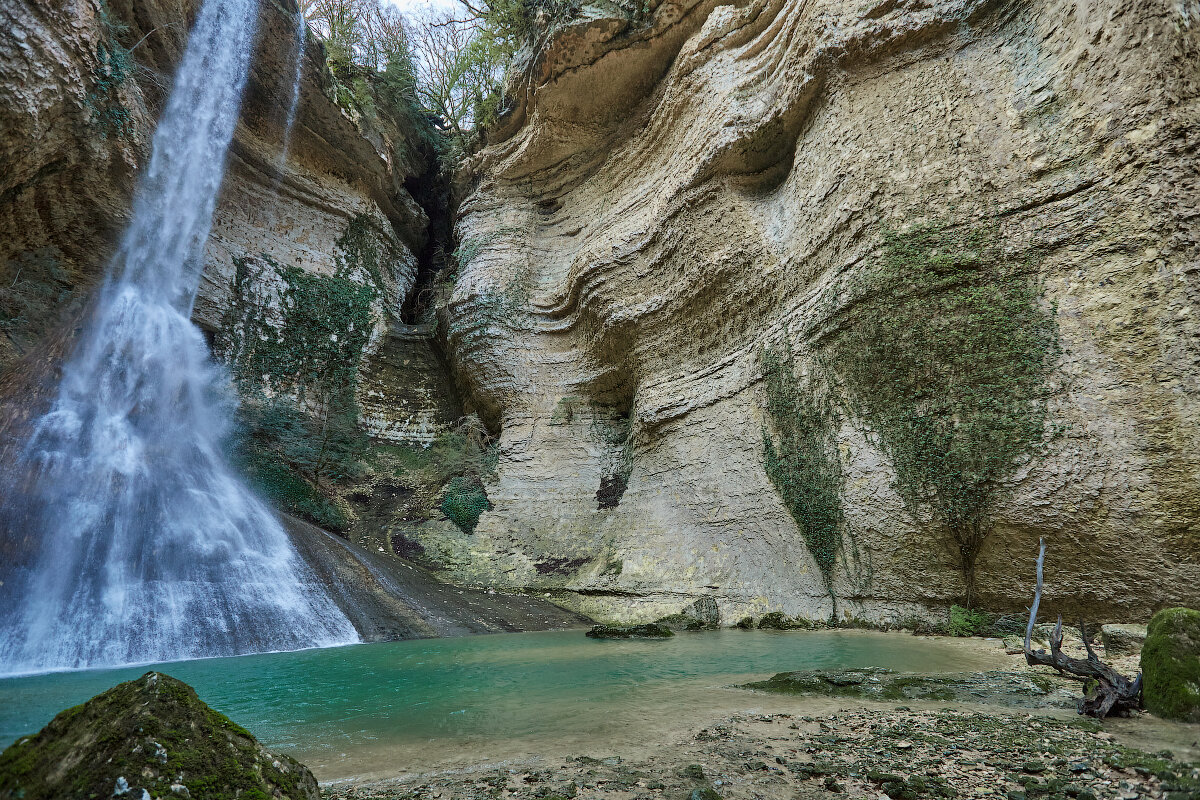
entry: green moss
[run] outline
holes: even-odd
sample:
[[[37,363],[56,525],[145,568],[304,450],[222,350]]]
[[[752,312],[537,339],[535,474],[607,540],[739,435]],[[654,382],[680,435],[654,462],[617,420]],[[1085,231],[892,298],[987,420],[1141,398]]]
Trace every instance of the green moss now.
[[[119,685],[81,705],[63,711],[38,734],[24,738],[0,754],[0,796],[32,800],[112,796],[118,778],[125,778],[131,788],[130,797],[140,797],[143,789],[156,798],[172,796],[170,786],[179,780],[194,798],[220,800],[255,797],[272,798],[278,792],[295,800],[317,797],[317,786],[309,772],[291,758],[263,752],[248,731],[206,706],[189,687],[165,675],[151,672],[136,680]]]
[[[780,612],[772,612],[763,616],[756,626],[760,629],[787,630],[812,630],[818,627],[815,623],[809,620],[797,617],[790,617]]]
[[[1144,701],[1147,709],[1158,716],[1188,722],[1200,722],[1200,611],[1184,608],[1172,608],[1158,612],[1150,622],[1141,655]]]
[[[851,297],[831,325],[830,363],[842,379],[850,407],[886,450],[895,472],[895,487],[915,515],[932,510],[954,549],[964,578],[968,608],[974,600],[977,556],[991,528],[990,512],[1004,481],[1047,435],[1047,381],[1059,352],[1054,312],[1043,305],[1041,286],[1032,276],[1033,262],[1011,258],[997,230],[988,226],[924,225],[902,233],[886,231],[880,257],[851,288]]]
[[[92,82],[83,100],[84,107],[89,111],[92,125],[103,139],[112,136],[127,136],[132,130],[132,116],[120,99],[120,90],[132,72],[131,50],[120,43],[120,37],[128,31],[128,27],[113,15],[105,2],[101,2],[99,17],[104,38],[96,47],[96,62],[92,69]]]
[[[842,516],[841,495],[843,479],[835,436],[836,420],[832,405],[826,400],[819,400],[811,389],[796,377],[793,366],[794,356],[789,343],[781,353],[765,348],[761,357],[766,388],[767,410],[771,430],[763,429],[764,455],[766,472],[798,527],[822,575],[827,591],[833,596],[833,574],[839,548]]]
[[[460,476],[452,479],[446,487],[444,496],[440,506],[443,513],[462,530],[466,533],[473,533],[483,512],[492,508],[484,489],[476,477]]]
[[[587,637],[602,639],[655,638],[669,638],[674,636],[673,630],[665,626],[657,623],[649,623],[640,625],[624,626],[596,625],[585,634]]]
[[[216,348],[230,363],[243,400],[238,416],[238,429],[232,447],[235,458],[263,493],[284,509],[329,529],[345,530],[347,518],[333,497],[332,486],[361,476],[369,442],[358,426],[359,409],[356,398],[359,367],[374,324],[372,305],[378,292],[352,275],[378,281],[380,252],[365,231],[365,223],[353,220],[337,243],[337,275],[317,275],[290,265],[282,265],[263,253],[258,259],[236,258],[231,301]],[[268,284],[252,272],[256,266],[283,283],[280,295],[282,325],[271,324],[268,305],[256,297],[256,283]]]

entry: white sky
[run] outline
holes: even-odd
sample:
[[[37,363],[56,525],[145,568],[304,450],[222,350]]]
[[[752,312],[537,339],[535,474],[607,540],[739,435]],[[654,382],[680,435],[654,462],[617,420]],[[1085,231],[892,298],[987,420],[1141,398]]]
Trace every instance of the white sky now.
[[[384,0],[400,9],[405,15],[421,16],[429,10],[442,11],[454,11],[457,5],[453,0]]]

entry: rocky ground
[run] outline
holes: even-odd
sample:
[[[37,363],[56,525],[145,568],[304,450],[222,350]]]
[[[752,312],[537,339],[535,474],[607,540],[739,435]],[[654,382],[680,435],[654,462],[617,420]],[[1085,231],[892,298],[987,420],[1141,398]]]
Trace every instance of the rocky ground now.
[[[1151,755],[1121,745],[1095,721],[979,712],[950,708],[917,710],[902,706],[891,709],[842,710],[817,717],[785,714],[732,716],[680,743],[668,743],[644,761],[575,757],[554,768],[509,766],[417,776],[374,784],[327,787],[323,795],[330,800],[555,800],[566,798],[617,800],[657,800],[663,798],[702,800],[832,797],[913,799],[917,798],[992,797],[1022,800],[1035,797],[1128,800],[1139,798],[1200,799],[1200,765],[1178,761],[1166,751]]]
[[[1078,686],[1047,670],[1026,668],[1023,657],[1009,652],[1005,671],[973,673],[974,683],[964,688],[961,680],[939,684],[951,702],[924,702],[895,696],[892,703],[870,702],[877,695],[822,691],[825,700],[812,703],[812,713],[735,714],[659,746],[638,759],[574,757],[552,767],[546,762],[510,762],[323,787],[323,796],[331,800],[748,800],[848,797],[872,800],[971,797],[1022,800],[1037,798],[1100,800],[1200,800],[1200,760],[1195,761],[1200,735],[1170,738],[1177,752],[1161,749],[1153,753],[1127,746],[1135,738],[1150,750],[1162,747],[1163,738],[1135,730],[1152,720],[1096,722],[1055,706],[1071,706]],[[1114,666],[1132,674],[1137,671],[1137,651],[1108,657]],[[1037,692],[1013,689],[1023,676],[1039,687]],[[1082,656],[1082,642],[1068,639],[1065,650]],[[999,676],[992,691],[980,691],[989,676]],[[828,705],[828,698],[843,698],[841,706]],[[779,708],[795,709],[781,695]],[[784,673],[771,680],[791,678],[799,673]]]

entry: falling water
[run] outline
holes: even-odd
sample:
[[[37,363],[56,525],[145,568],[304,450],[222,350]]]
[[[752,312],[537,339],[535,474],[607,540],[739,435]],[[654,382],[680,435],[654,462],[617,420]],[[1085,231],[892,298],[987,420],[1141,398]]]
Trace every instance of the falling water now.
[[[303,9],[298,7],[297,18],[297,45],[291,94],[282,141],[281,153],[279,163],[281,168],[286,165],[290,147],[290,142],[292,131],[296,118],[299,101],[306,43],[307,27]]]
[[[205,0],[198,15],[168,103],[154,136],[152,158],[134,202],[133,218],[118,249],[82,343],[65,366],[54,404],[35,425],[18,467],[25,481],[5,497],[3,526],[38,543],[40,550],[0,584],[0,672],[25,672],[306,648],[358,641],[354,628],[323,592],[271,512],[228,467],[221,448],[232,411],[225,374],[210,360],[202,333],[189,321],[228,147],[235,126],[253,42],[258,0]]]

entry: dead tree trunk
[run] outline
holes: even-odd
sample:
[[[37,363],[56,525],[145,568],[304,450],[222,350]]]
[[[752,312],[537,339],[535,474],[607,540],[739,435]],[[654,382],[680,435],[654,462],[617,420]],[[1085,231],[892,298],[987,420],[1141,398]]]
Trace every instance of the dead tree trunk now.
[[[1041,649],[1032,650],[1031,640],[1043,589],[1043,569],[1046,546],[1042,538],[1037,559],[1036,589],[1024,640],[1024,653],[1028,664],[1050,666],[1064,676],[1083,681],[1086,687],[1091,682],[1096,683],[1080,702],[1078,707],[1079,713],[1100,718],[1108,716],[1128,716],[1130,712],[1141,707],[1142,677],[1140,673],[1132,681],[1099,660],[1090,645],[1084,623],[1080,620],[1080,630],[1087,652],[1087,659],[1070,658],[1061,652],[1063,622],[1060,614],[1050,640],[1050,654]]]

